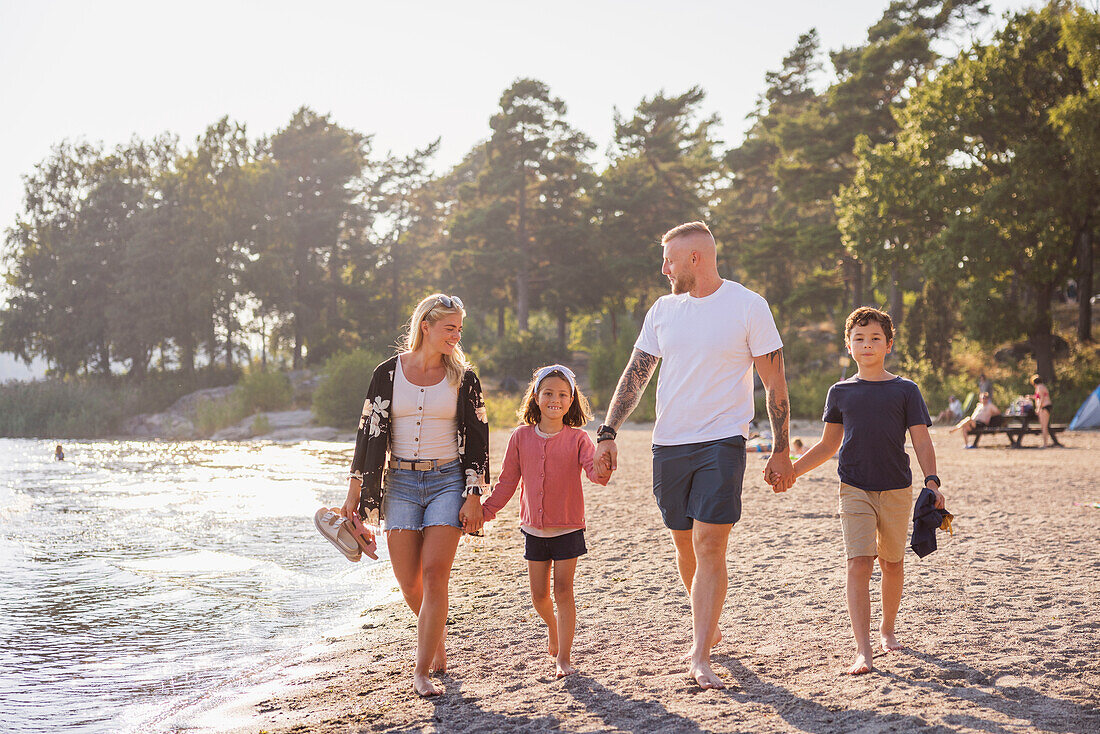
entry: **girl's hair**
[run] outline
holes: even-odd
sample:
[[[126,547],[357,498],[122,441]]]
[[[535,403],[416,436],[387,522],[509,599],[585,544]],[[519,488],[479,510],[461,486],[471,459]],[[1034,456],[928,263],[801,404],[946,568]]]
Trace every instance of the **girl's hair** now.
[[[522,423],[529,425],[537,425],[541,419],[541,412],[537,403],[538,393],[542,383],[551,377],[557,377],[569,384],[570,380],[559,370],[555,370],[545,375],[540,381],[537,377],[538,369],[534,375],[526,390],[517,413]],[[578,385],[573,396],[573,401],[563,418],[563,422],[566,426],[577,427],[582,427],[590,421],[592,416],[588,400],[583,394]]]
[[[417,305],[407,325],[404,348],[410,352],[414,352],[423,344],[423,334],[420,326],[425,320],[431,325],[448,315],[459,314],[464,318],[466,313],[460,302],[442,293],[435,293],[424,298]],[[443,354],[442,358],[448,380],[453,385],[459,385],[463,375],[470,365],[459,345],[456,346],[451,354]],[[447,302],[452,303],[448,307]]]
[[[1039,374],[1034,374],[1030,379],[1031,385],[1036,385],[1043,384],[1043,380]]]

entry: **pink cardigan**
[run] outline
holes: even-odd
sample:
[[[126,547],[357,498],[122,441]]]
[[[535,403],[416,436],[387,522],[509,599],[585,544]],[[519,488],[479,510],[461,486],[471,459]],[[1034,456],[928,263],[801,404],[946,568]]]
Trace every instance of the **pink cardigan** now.
[[[541,438],[530,425],[523,425],[513,432],[508,443],[499,479],[491,495],[483,504],[484,518],[489,521],[505,506],[522,482],[520,517],[521,524],[536,528],[585,528],[584,502],[580,476],[582,468],[592,482],[606,485],[609,478],[598,478],[593,466],[594,444],[584,430],[566,426],[563,430],[547,439]]]

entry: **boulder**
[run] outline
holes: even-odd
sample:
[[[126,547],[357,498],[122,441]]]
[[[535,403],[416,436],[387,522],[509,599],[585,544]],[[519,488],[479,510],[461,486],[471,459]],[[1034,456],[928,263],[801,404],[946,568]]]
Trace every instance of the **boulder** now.
[[[173,412],[153,414],[145,414],[134,416],[125,420],[121,427],[123,434],[135,438],[160,438],[178,440],[195,438],[197,434],[194,424],[186,416]]]

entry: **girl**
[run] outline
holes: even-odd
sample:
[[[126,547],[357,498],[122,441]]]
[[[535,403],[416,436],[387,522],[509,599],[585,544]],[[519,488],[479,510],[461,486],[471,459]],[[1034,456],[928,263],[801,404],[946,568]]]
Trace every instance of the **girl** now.
[[[485,520],[493,519],[522,483],[520,521],[526,545],[524,558],[528,561],[531,591],[535,609],[548,626],[548,653],[556,659],[558,679],[575,672],[570,661],[576,618],[573,584],[577,558],[587,552],[584,540],[585,516],[580,474],[582,469],[593,482],[606,485],[611,474],[609,461],[598,474],[593,465],[594,445],[582,428],[591,418],[588,400],[578,391],[574,373],[567,367],[555,364],[536,371],[517,414],[524,424],[511,434],[498,483],[482,509]],[[551,569],[553,573],[553,602],[550,593]]]
[[[417,641],[413,679],[414,689],[422,696],[439,695],[444,689],[429,677],[446,669],[444,642],[448,603],[449,574],[462,532],[478,532],[482,523],[480,495],[488,483],[488,427],[480,382],[459,347],[465,310],[459,297],[433,293],[418,304],[409,322],[405,351],[379,365],[373,374],[360,420],[348,492],[342,512],[356,527],[361,516],[373,525],[384,519],[391,566],[405,600],[417,617]]]

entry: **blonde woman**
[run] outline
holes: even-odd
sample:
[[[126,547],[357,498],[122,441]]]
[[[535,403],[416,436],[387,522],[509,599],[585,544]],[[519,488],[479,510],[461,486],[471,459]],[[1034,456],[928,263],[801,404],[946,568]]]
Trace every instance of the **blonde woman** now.
[[[480,382],[459,346],[465,312],[462,301],[454,296],[433,293],[418,304],[409,322],[404,351],[380,364],[374,371],[360,419],[344,516],[357,515],[372,527],[384,522],[390,561],[404,599],[417,617],[417,641],[413,682],[420,696],[439,695],[444,689],[429,676],[446,671],[445,639],[449,575],[462,532],[477,532],[482,526],[481,493],[488,485],[488,427]]]

